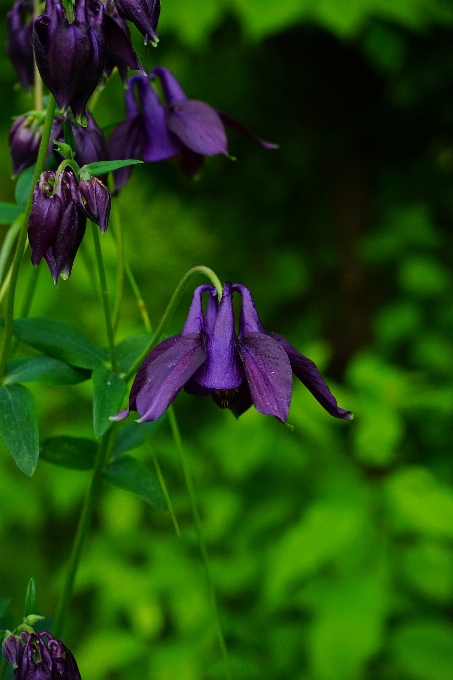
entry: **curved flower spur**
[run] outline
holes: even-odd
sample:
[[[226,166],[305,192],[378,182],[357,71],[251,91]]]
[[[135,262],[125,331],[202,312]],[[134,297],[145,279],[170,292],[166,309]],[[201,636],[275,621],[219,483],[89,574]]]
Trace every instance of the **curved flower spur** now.
[[[287,422],[292,392],[292,372],[296,375],[329,414],[337,418],[349,420],[353,417],[351,412],[340,408],[314,363],[300,353],[282,336],[265,331],[258,316],[251,293],[244,285],[225,282],[220,304],[215,289],[212,285],[202,285],[195,290],[188,316],[181,334],[166,339],[154,348],[140,366],[130,392],[129,407],[112,416],[111,420],[123,420],[132,409],[140,414],[139,423],[155,420],[161,417],[181,389],[192,394],[212,397],[218,406],[230,409],[237,418],[253,404],[257,410],[265,415],[273,415],[283,422]],[[239,321],[239,333],[235,331],[232,292],[240,293],[242,304]],[[202,297],[204,293],[208,293],[206,308],[203,312]]]

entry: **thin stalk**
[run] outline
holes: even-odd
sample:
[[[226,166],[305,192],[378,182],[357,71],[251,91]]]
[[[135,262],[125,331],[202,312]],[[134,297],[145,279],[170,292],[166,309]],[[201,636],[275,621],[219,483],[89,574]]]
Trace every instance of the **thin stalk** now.
[[[36,290],[39,276],[41,270],[37,267],[33,267],[30,274],[29,280],[27,284],[27,288],[19,318],[27,318],[29,314],[33,300],[34,295]],[[13,357],[19,345],[20,341],[15,337],[11,346],[10,357]]]
[[[110,453],[112,438],[111,440],[111,430],[104,435],[99,443],[98,449],[89,485],[87,489],[74,541],[71,552],[68,569],[66,573],[64,584],[60,595],[53,627],[53,634],[56,638],[60,637],[62,632],[65,614],[69,601],[71,597],[84,543],[88,532],[95,501],[98,495],[102,474],[105,463]]]
[[[34,102],[35,110],[39,111],[43,111],[43,84],[37,65],[35,58],[34,60]],[[33,19],[36,20],[40,13],[40,0],[33,0]]]
[[[148,346],[129,371],[126,377],[128,379],[134,375],[140,365],[153,347],[157,345],[174,313],[186,286],[192,277],[201,273],[208,277],[216,289],[220,301],[222,294],[222,286],[217,276],[210,268],[203,266],[196,266],[188,271],[182,278],[177,286],[151,341]]]
[[[117,288],[115,306],[113,314],[113,325],[115,332],[118,326],[124,290],[124,276],[126,264],[125,257],[124,240],[122,227],[118,209],[117,201],[115,199],[112,203],[110,218],[113,228],[114,238],[115,238],[118,250],[118,263]],[[112,176],[110,172],[109,177],[109,189],[112,194],[114,190],[114,184]]]
[[[136,280],[127,260],[125,260],[125,269],[127,278],[132,290],[137,303],[138,308],[144,325],[147,332],[152,332],[152,327],[145,302],[144,301],[138,286]]]
[[[98,228],[94,223],[91,223],[97,263],[98,268],[100,285],[102,302],[103,306],[110,356],[112,369],[114,373],[119,373],[119,369],[116,352],[112,319],[110,309],[109,297],[106,277],[102,253]]]
[[[188,492],[198,540],[205,570],[207,582],[211,604],[215,618],[217,636],[222,655],[224,662],[226,680],[232,680],[232,674],[228,652],[224,636],[214,587],[211,574],[209,557],[206,544],[202,532],[202,525],[195,494],[191,472],[185,453],[173,406],[171,404],[168,409],[168,413],[170,425],[178,453],[184,479]]]
[[[0,380],[3,376],[11,347],[13,326],[15,296],[20,267],[26,242],[28,222],[32,207],[33,195],[34,186],[38,180],[40,175],[44,168],[51,131],[56,105],[54,97],[50,95],[37,162],[33,178],[32,185],[26,207],[22,226],[20,231],[15,254],[12,266],[7,305],[5,316],[5,327],[2,351],[0,357]]]

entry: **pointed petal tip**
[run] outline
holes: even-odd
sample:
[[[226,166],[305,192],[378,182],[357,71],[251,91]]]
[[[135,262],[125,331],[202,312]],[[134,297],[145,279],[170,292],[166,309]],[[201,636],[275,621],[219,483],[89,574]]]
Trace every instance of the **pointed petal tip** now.
[[[345,420],[346,420],[350,421],[354,419],[354,415],[352,412],[348,411],[341,417]]]
[[[129,409],[124,409],[114,415],[109,417],[109,421],[117,422],[122,420],[126,418],[129,414],[130,413]]]

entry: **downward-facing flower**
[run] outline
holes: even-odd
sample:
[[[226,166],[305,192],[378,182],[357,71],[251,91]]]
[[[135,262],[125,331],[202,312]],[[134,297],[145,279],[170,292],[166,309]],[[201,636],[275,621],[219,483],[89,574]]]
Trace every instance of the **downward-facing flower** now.
[[[33,7],[33,3],[22,0],[15,0],[12,8],[7,15],[7,23],[8,21],[6,49],[8,56],[17,74],[20,83],[26,91],[34,82],[33,51],[31,41],[33,26],[32,21]]]
[[[39,147],[42,135],[42,116],[27,115],[16,119],[11,128],[9,136],[9,143],[13,166],[13,174],[17,175],[36,161],[38,156]]]
[[[181,334],[166,339],[153,349],[139,368],[130,393],[129,407],[111,418],[118,421],[126,417],[130,410],[138,411],[141,422],[156,420],[161,417],[183,386],[187,392],[202,396],[211,395],[218,406],[231,409],[237,418],[252,405],[261,413],[275,416],[283,422],[287,422],[292,392],[292,371],[298,377],[330,415],[343,419],[352,419],[352,413],[338,407],[337,403],[313,362],[301,354],[282,336],[265,332],[258,317],[250,291],[244,285],[226,282],[220,304],[214,287],[207,285],[198,287],[195,291],[187,319]],[[239,323],[239,334],[235,332],[232,297],[234,290],[242,297],[242,304]],[[208,297],[205,312],[202,306],[202,296],[207,291]]]
[[[10,634],[3,640],[2,647],[3,656],[14,668],[14,680],[82,680],[75,658],[71,652],[62,642],[57,640],[47,631],[39,634],[23,632],[18,636]]]
[[[150,41],[153,46],[157,46],[158,38],[156,33],[160,12],[160,0],[115,0],[115,5],[121,17],[132,22],[145,37],[145,44]]]
[[[133,76],[129,81],[129,88],[125,94],[126,112],[126,120],[113,131],[109,141],[109,151],[112,159],[141,158],[147,162],[155,162],[178,156],[183,172],[192,179],[200,172],[205,157],[220,154],[229,156],[225,125],[253,139],[266,148],[277,148],[275,145],[260,139],[235,120],[201,101],[188,99],[174,75],[165,67],[156,67],[151,74],[152,78],[159,78],[161,82],[165,103],[162,103],[146,76],[140,75]],[[131,168],[115,172],[115,186],[118,191],[129,178]]]

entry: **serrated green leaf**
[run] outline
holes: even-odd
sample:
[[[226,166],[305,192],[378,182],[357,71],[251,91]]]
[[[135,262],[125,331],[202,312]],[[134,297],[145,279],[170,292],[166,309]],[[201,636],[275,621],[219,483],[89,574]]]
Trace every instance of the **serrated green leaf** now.
[[[36,468],[39,454],[39,441],[37,417],[34,400],[32,395],[27,388],[21,385],[0,386],[0,436],[13,457],[19,469],[27,475],[32,476]]]
[[[167,510],[167,505],[161,487],[157,478],[143,463],[130,456],[125,456],[111,463],[104,472],[104,478],[110,483],[118,487],[133,493],[152,505],[162,510]]]
[[[144,163],[141,160],[129,159],[126,160],[102,161],[94,162],[84,166],[81,168],[80,173],[82,175],[87,173],[92,176],[99,176],[127,166]]]
[[[129,371],[137,359],[138,359],[149,344],[153,336],[153,333],[141,333],[130,336],[118,344],[116,348],[118,362],[121,370],[125,372]]]
[[[41,356],[14,359],[8,362],[5,372],[4,384],[35,382],[56,385],[62,385],[77,384],[90,378],[90,371],[85,369],[80,369],[74,368],[59,360],[51,357]]]
[[[15,193],[15,198],[17,203],[21,206],[25,206],[28,200],[32,187],[33,178],[35,170],[35,164],[25,169],[19,176],[16,184]]]
[[[11,598],[0,598],[0,617],[4,616],[11,602]]]
[[[15,319],[13,327],[13,334],[21,341],[50,356],[61,360],[73,366],[81,368],[91,369],[100,364],[102,357],[101,351],[92,345],[86,337],[75,327],[63,322],[42,317],[34,317],[26,319]],[[0,323],[4,326],[4,318]]]
[[[125,423],[119,430],[116,439],[116,441],[112,456],[113,459],[116,459],[126,452],[137,448],[145,443],[144,435],[144,431],[146,431],[148,437],[152,437],[157,431],[166,418],[166,413],[163,417],[156,421],[152,421],[140,424],[133,422]]]
[[[31,578],[28,584],[24,608],[24,617],[27,617],[35,613],[36,609],[36,589],[35,582],[33,578]]]
[[[120,410],[122,402],[127,390],[127,386],[123,379],[105,367],[100,364],[93,372],[93,422],[95,435],[98,439],[107,431],[112,424],[109,418]]]
[[[0,224],[10,225],[23,211],[23,207],[19,205],[11,203],[6,203],[0,202]]]
[[[93,467],[98,448],[97,442],[87,438],[79,438],[67,436],[59,436],[46,439],[41,445],[40,454],[41,459],[52,464],[71,469],[80,470],[89,470]]]

